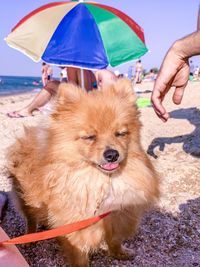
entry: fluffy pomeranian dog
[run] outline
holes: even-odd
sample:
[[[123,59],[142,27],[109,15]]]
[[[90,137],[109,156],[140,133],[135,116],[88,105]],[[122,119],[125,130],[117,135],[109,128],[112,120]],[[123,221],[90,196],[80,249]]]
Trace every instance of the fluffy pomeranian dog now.
[[[13,187],[19,200],[23,212],[27,220],[28,232],[35,232],[38,223],[54,228],[70,223],[86,219],[105,212],[112,211],[109,215],[97,223],[82,230],[70,234],[60,238],[69,262],[73,267],[84,267],[89,266],[88,253],[98,248],[102,242],[106,242],[110,255],[119,259],[124,259],[128,256],[126,251],[122,248],[121,243],[134,234],[141,217],[144,213],[154,202],[158,198],[159,190],[157,174],[141,146],[140,139],[140,130],[139,113],[136,107],[136,99],[130,82],[126,79],[120,79],[101,90],[88,93],[72,84],[60,84],[57,99],[53,112],[46,120],[37,127],[27,128],[24,137],[19,138],[9,150],[9,168],[13,178]]]

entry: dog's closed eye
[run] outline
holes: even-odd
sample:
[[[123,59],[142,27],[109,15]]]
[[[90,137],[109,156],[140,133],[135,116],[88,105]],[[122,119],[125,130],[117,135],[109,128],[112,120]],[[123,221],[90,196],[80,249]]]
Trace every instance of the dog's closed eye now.
[[[79,138],[83,140],[90,141],[95,141],[97,137],[95,133],[90,131],[82,130],[83,131],[79,132]]]
[[[95,135],[84,135],[86,136],[81,136],[81,139],[86,140],[93,141],[97,138],[96,137]]]
[[[129,132],[127,131],[117,131],[116,133],[115,131],[115,136],[118,137],[123,137],[129,134]]]

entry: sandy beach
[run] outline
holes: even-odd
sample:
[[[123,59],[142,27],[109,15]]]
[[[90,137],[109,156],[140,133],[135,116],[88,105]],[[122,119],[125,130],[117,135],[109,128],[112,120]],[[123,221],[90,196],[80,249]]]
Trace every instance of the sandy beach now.
[[[190,82],[187,87],[182,104],[178,106],[174,105],[171,100],[172,92],[168,94],[165,100],[165,105],[170,112],[171,118],[167,123],[163,123],[155,114],[152,107],[147,107],[140,109],[141,113],[140,118],[143,126],[141,131],[143,148],[144,148],[159,174],[161,183],[161,197],[159,202],[155,209],[147,213],[142,222],[136,236],[124,244],[128,247],[134,250],[134,259],[129,261],[119,261],[109,258],[103,250],[91,257],[92,266],[122,266],[145,267],[176,267],[183,266],[187,267],[200,266],[200,183],[199,179],[200,167],[199,161],[200,153],[200,83],[196,82],[194,83]],[[44,115],[38,112],[35,116],[23,118],[10,118],[6,116],[6,112],[17,110],[28,104],[34,95],[33,93],[13,96],[0,97],[0,104],[0,191],[11,192],[11,184],[6,167],[5,153],[14,140],[15,136],[23,133],[23,126],[29,126],[36,125]],[[18,246],[21,252],[32,267],[62,267],[67,265],[65,265],[56,240],[48,240],[26,245],[22,245]],[[14,208],[13,204],[10,200],[2,223],[2,226],[10,237],[17,236],[24,233],[25,229],[23,220]],[[139,96],[150,98],[153,83],[149,82],[144,82],[136,87],[140,91]]]

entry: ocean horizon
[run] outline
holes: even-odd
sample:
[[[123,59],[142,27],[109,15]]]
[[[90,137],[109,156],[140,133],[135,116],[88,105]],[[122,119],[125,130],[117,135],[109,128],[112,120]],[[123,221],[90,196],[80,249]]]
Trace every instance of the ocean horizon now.
[[[31,92],[38,91],[42,88],[42,84],[41,77],[25,76],[14,76],[0,75],[0,96],[16,95],[17,94]]]

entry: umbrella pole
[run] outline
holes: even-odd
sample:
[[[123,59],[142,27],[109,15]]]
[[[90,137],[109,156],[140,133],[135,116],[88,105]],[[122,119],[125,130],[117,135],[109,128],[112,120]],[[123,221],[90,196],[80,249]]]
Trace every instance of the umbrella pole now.
[[[80,72],[81,70],[81,86],[84,90],[85,89],[84,82],[84,71],[81,67]]]

